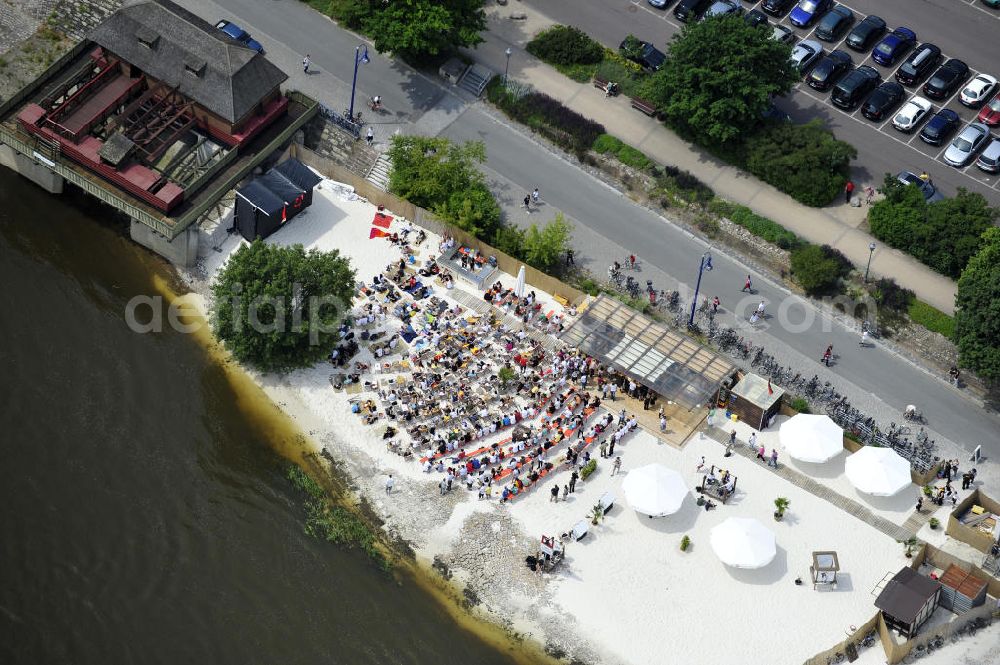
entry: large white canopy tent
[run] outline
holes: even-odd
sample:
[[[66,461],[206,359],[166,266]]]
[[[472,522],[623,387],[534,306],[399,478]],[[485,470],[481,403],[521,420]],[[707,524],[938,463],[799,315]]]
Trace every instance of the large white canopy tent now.
[[[689,490],[678,472],[660,464],[654,463],[629,471],[622,484],[622,489],[630,506],[638,512],[654,517],[659,517],[672,514],[679,510],[685,497],[689,494]]]
[[[755,519],[749,518],[730,517],[712,529],[710,538],[712,548],[723,563],[734,568],[758,569],[767,565],[775,558],[777,550],[774,534]]]
[[[876,496],[893,496],[911,484],[910,463],[890,448],[866,446],[849,456],[845,463],[845,472],[850,482],[861,492]]]
[[[805,414],[799,413],[783,423],[779,430],[779,440],[791,457],[801,461],[813,463],[823,463],[838,455],[843,449],[843,431],[828,415]]]

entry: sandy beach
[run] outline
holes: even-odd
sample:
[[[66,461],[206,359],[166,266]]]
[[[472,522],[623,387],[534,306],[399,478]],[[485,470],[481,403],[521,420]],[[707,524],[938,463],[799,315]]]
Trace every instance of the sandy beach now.
[[[563,500],[551,501],[550,486],[568,482],[569,470],[559,466],[514,501],[501,503],[495,495],[485,499],[460,484],[447,494],[438,490],[442,475],[388,449],[377,426],[367,426],[351,409],[351,401],[371,395],[332,388],[333,366],[324,364],[280,376],[253,375],[273,401],[338,462],[353,480],[355,490],[379,512],[392,536],[408,540],[423,563],[448,570],[467,598],[492,621],[557,653],[589,663],[800,663],[838,642],[874,615],[873,589],[907,563],[901,546],[883,532],[741,455],[724,458],[722,444],[697,432],[681,449],[658,438],[657,432],[640,429],[624,436],[614,455],[622,457],[621,472],[612,475],[612,460],[597,458],[597,470]],[[266,242],[340,250],[366,282],[399,257],[399,249],[383,239],[368,239],[375,207],[326,180],[315,193],[314,205]],[[722,564],[710,545],[710,530],[728,517],[753,517],[774,533],[778,555],[758,570],[735,569]],[[690,491],[676,514],[653,519],[631,509],[621,487],[629,471],[654,461],[681,473]],[[844,475],[844,453],[819,466],[794,462],[782,453],[780,461],[898,525],[910,516],[918,490],[915,486],[886,499],[857,494]],[[697,466],[704,455],[707,464],[723,468],[739,479],[734,497],[708,512],[696,503]],[[537,552],[541,537],[566,535],[583,519],[589,532],[580,542],[564,536],[566,558],[552,572],[536,573],[525,566],[525,556]],[[837,587],[813,589],[809,574],[812,551],[837,550],[841,570]],[[206,244],[222,250],[204,252],[202,268],[209,280],[241,242],[238,236],[225,234],[225,218]],[[591,507],[610,492],[615,504],[598,524],[589,524]],[[787,497],[791,504],[781,522],[772,517],[775,497]],[[987,663],[988,639],[985,648],[965,647],[970,662]],[[433,255],[440,239],[432,235],[418,251],[418,261]],[[883,651],[878,647],[862,651],[862,663],[884,663]],[[777,427],[757,435],[768,451],[777,446]],[[486,447],[510,434],[502,430],[482,439]],[[455,288],[481,299],[482,294],[459,280]],[[610,405],[613,415],[619,405],[605,402],[592,419],[598,419]],[[383,490],[389,473],[397,481],[390,495]],[[546,295],[538,293],[546,308],[562,309]],[[371,363],[376,360],[364,349],[356,360]],[[693,546],[681,552],[680,541],[686,534]],[[750,429],[739,423],[739,439],[745,441]],[[454,301],[445,289],[435,288],[434,295]],[[513,285],[514,276],[500,275],[503,284]],[[404,374],[396,372],[374,378],[393,379]],[[383,329],[399,328],[391,318]]]

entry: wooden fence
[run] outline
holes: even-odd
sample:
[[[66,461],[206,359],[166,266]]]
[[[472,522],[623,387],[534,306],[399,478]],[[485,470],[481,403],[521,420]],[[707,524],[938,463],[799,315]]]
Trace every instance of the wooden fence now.
[[[974,505],[980,505],[987,511],[1000,516],[1000,504],[985,494],[981,489],[977,488],[968,496],[960,502],[956,506],[949,516],[946,531],[947,535],[969,545],[987,554],[995,541],[993,537],[973,527],[963,524],[958,518],[963,515]]]

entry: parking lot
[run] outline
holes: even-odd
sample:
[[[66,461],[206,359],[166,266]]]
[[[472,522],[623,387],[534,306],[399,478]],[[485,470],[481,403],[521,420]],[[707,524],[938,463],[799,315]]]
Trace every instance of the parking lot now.
[[[903,134],[891,126],[894,109],[880,125],[863,118],[859,109],[847,114],[829,102],[829,92],[816,92],[803,81],[778,105],[798,122],[820,118],[842,139],[857,147],[858,157],[852,168],[855,181],[862,184],[880,184],[883,173],[907,170],[917,173],[927,170],[944,195],[953,196],[959,186],[981,193],[993,204],[1000,205],[1000,178],[982,171],[971,162],[960,170],[944,163],[941,156],[961,129],[976,117],[978,110],[965,107],[957,100],[964,82],[949,99],[940,101],[929,100],[935,105],[927,119],[943,106],[956,110],[964,124],[940,146],[930,146],[918,137],[925,119],[912,133]],[[900,26],[911,27],[917,34],[917,43],[932,42],[941,48],[944,62],[951,57],[958,57],[970,66],[970,79],[980,72],[1000,77],[1000,10],[990,9],[976,0],[926,0],[917,4],[907,0],[857,0],[843,4],[854,12],[857,25],[871,10],[886,20],[889,31]],[[629,0],[625,3],[541,2],[537,0],[525,0],[561,23],[579,27],[610,47],[615,47],[625,35],[631,33],[662,48],[684,26],[671,13],[677,0],[672,0],[662,9],[651,7],[646,0]],[[892,80],[896,67],[905,60],[906,54],[891,69],[872,62],[869,51],[857,52],[845,47],[842,39],[836,43],[821,42],[825,54],[838,48],[850,54],[855,66],[867,64],[878,70],[883,80]],[[794,28],[785,14],[780,19],[769,15],[770,25],[781,24],[792,29],[797,41],[811,38],[814,29]],[[915,94],[925,97],[920,90],[926,79],[907,89],[908,95],[903,103]],[[745,12],[759,7],[760,3],[738,0]],[[1000,129],[992,128],[993,136],[1000,136]]]

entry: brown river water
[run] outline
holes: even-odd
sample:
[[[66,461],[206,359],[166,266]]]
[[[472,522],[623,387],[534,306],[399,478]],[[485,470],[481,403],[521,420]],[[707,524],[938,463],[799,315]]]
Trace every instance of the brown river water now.
[[[2,665],[65,663],[75,665],[300,663],[482,665],[515,663],[511,645],[492,644],[458,625],[439,600],[405,570],[392,576],[379,572],[364,555],[305,536],[300,498],[284,478],[285,460],[294,432],[260,422],[259,396],[248,395],[192,336],[171,332],[140,336],[125,326],[125,303],[136,294],[156,295],[156,283],[173,282],[166,264],[129,241],[126,228],[111,213],[78,193],[52,197],[4,168],[0,168],[0,651]]]

